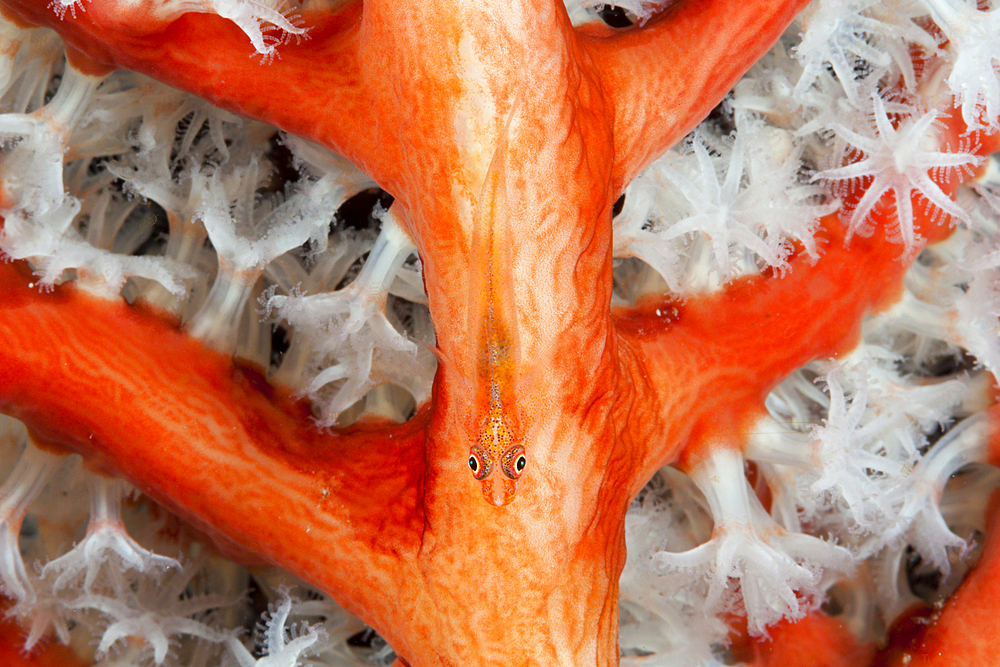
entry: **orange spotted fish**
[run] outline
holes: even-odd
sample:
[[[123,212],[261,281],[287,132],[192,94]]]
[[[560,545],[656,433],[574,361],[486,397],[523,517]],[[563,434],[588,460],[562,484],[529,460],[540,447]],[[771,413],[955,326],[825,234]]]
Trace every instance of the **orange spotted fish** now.
[[[468,460],[474,478],[480,482],[484,499],[501,508],[511,503],[516,495],[516,485],[527,465],[522,414],[517,404],[515,386],[518,379],[518,353],[517,318],[511,272],[512,263],[505,177],[506,129],[488,169],[476,210],[472,241],[471,268],[473,292],[470,331],[477,331],[477,376],[473,422],[474,433]]]

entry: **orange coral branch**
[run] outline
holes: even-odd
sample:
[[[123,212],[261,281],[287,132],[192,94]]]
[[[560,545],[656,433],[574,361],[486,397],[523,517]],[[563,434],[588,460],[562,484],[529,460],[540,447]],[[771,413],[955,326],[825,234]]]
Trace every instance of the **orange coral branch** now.
[[[40,295],[30,287],[21,263],[0,265],[0,331],[7,342],[0,353],[0,407],[23,421],[40,441],[82,451],[94,465],[132,480],[141,490],[194,523],[237,557],[277,563],[337,595],[345,605],[374,617],[386,615],[400,583],[391,574],[417,545],[422,524],[418,483],[426,413],[401,426],[360,428],[334,436],[321,434],[309,421],[307,407],[292,401],[283,389],[270,387],[256,370],[236,365],[153,314],[124,304],[94,298],[70,286],[58,287],[52,295]],[[370,590],[384,591],[383,606],[366,599]],[[317,567],[317,554],[322,554],[323,567]]]
[[[647,402],[638,401],[629,426],[644,434],[633,436],[650,447],[642,464],[649,474],[665,464],[678,461],[683,469],[693,465],[715,445],[741,440],[739,434],[749,432],[753,420],[763,414],[764,399],[770,390],[792,371],[817,358],[829,358],[856,345],[862,317],[897,296],[907,265],[899,260],[900,247],[881,238],[858,239],[846,248],[835,214],[825,220],[824,254],[814,267],[803,254],[793,260],[789,275],[753,277],[736,281],[716,294],[682,303],[651,299],[632,311],[621,313],[616,321],[624,345],[642,360],[638,368],[648,392]]]
[[[874,646],[860,644],[849,629],[838,621],[827,616],[821,612],[814,612],[796,623],[782,622],[771,629],[771,639],[756,642],[753,647],[755,659],[747,663],[756,667],[803,666],[822,667],[858,667],[869,664],[874,652]]]
[[[630,439],[648,446],[641,464],[649,476],[664,464],[675,463],[687,470],[715,446],[739,441],[764,410],[764,398],[783,377],[812,360],[834,357],[855,347],[863,318],[896,303],[909,262],[903,261],[901,247],[880,235],[844,242],[843,223],[833,213],[825,218],[816,236],[823,256],[813,265],[803,252],[792,259],[787,275],[767,275],[736,280],[715,294],[682,302],[647,297],[639,307],[617,313],[615,323],[623,347],[635,357],[627,372],[642,397],[635,400],[626,419]],[[951,232],[951,227],[937,223],[932,210],[916,205],[923,213],[915,226],[928,244],[945,239]],[[990,155],[1000,144],[997,134],[975,133],[971,139],[979,155]],[[956,108],[947,119],[953,143],[964,129]],[[972,175],[965,174],[939,184],[950,195]],[[891,225],[891,213],[886,208],[873,214],[880,228]],[[851,195],[857,200],[863,191]]]
[[[614,110],[615,162],[613,182],[619,192],[647,165],[692,129],[730,91],[732,83],[766,52],[798,12],[807,4],[808,0],[737,2],[713,0],[681,2],[645,26],[614,33],[604,30],[598,35],[583,36],[581,40],[599,70],[604,90]]]

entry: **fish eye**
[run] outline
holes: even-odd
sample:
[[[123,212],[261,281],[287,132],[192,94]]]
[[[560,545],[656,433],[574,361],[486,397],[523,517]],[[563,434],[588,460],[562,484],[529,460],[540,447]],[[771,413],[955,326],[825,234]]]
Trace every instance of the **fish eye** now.
[[[468,461],[469,468],[472,472],[475,479],[482,480],[489,476],[492,470],[492,462],[487,452],[479,446],[474,445],[471,449]]]
[[[517,445],[507,450],[504,454],[502,461],[502,468],[505,475],[512,480],[518,480],[526,466],[526,455],[523,446]]]

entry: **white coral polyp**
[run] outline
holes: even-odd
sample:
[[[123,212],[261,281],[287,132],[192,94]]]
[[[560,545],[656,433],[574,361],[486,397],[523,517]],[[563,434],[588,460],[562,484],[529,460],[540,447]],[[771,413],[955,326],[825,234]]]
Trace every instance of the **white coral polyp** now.
[[[112,569],[107,573],[111,594],[83,592],[65,605],[69,609],[94,611],[105,617],[107,623],[97,647],[98,655],[106,655],[118,644],[124,642],[141,642],[152,648],[153,662],[157,665],[163,664],[172,645],[184,637],[195,637],[211,642],[222,642],[225,634],[199,618],[210,610],[230,605],[235,601],[229,596],[197,593],[198,584],[191,581],[199,572],[199,568],[189,565],[181,569],[173,571],[160,582],[149,577],[136,581],[126,578],[122,572]]]
[[[669,0],[566,0],[567,9],[570,9],[570,5],[579,2],[579,6],[586,9],[601,8],[606,6],[619,8],[623,9],[631,15],[639,25],[644,25],[660,11],[672,5]]]
[[[306,35],[307,29],[299,25],[297,17],[293,12],[281,8],[284,3],[255,0],[148,0],[152,5],[156,16],[165,22],[171,21],[185,13],[213,13],[232,21],[247,35],[257,54],[266,60],[276,56],[276,47],[292,36],[301,38]]]
[[[12,258],[46,259],[58,254],[64,235],[80,207],[80,202],[65,192],[63,184],[63,158],[68,140],[73,127],[87,107],[101,79],[84,75],[67,66],[57,93],[47,105],[29,114],[11,113],[0,115],[0,135],[14,146],[3,153],[0,169],[9,205],[0,211],[6,221],[0,241],[0,249]],[[60,276],[45,274],[44,282],[53,284]]]
[[[331,427],[343,411],[362,398],[373,387],[388,382],[405,388],[418,403],[426,399],[433,362],[430,353],[396,330],[385,314],[386,302],[391,284],[403,263],[416,248],[389,211],[383,215],[381,231],[360,274],[349,286],[338,291],[304,296],[300,294],[272,295],[265,300],[265,311],[292,324],[297,335],[307,337],[311,343],[310,364],[314,370],[307,378],[304,390],[321,409],[319,424]]]
[[[34,264],[42,286],[51,287],[64,278],[69,270],[76,270],[82,286],[107,297],[117,296],[127,277],[134,276],[158,282],[173,295],[183,294],[194,273],[189,267],[158,257],[135,257],[93,245],[81,236],[74,226],[81,211],[81,200],[66,191],[64,180],[64,162],[67,144],[74,130],[85,116],[102,79],[82,74],[67,64],[57,93],[48,104],[29,114],[12,113],[0,115],[0,131],[15,145],[2,156],[1,168],[10,205],[0,211],[4,218],[4,226],[0,238],[0,250],[14,259],[30,259]],[[90,218],[90,230],[101,229],[106,207]]]
[[[890,420],[884,415],[872,415],[868,413],[868,391],[864,378],[848,402],[838,380],[839,370],[827,374],[826,379],[830,394],[830,410],[824,425],[813,430],[817,448],[815,459],[820,462],[820,474],[809,487],[813,494],[829,493],[845,502],[855,530],[871,532],[892,522],[892,509],[874,474],[897,476],[903,471],[904,463],[882,453],[871,451],[877,447],[878,437],[888,426]]]
[[[912,199],[916,193],[941,213],[965,222],[970,222],[969,214],[944,193],[931,176],[946,177],[953,171],[969,171],[983,159],[970,153],[940,151],[939,131],[935,124],[941,114],[933,110],[917,117],[913,108],[903,107],[900,111],[910,115],[894,127],[886,109],[886,104],[878,93],[873,93],[871,100],[875,126],[860,133],[838,123],[833,125],[836,134],[865,155],[856,162],[818,172],[814,178],[841,183],[835,189],[839,192],[851,190],[869,176],[873,180],[849,216],[848,241],[852,235],[870,236],[873,231],[872,214],[887,193],[892,192],[894,197],[895,228],[888,235],[892,241],[902,243],[907,254],[914,253],[922,239],[916,230]]]
[[[221,350],[232,351],[235,347],[238,328],[245,306],[266,265],[277,257],[310,241],[325,245],[329,223],[344,197],[344,187],[333,178],[310,183],[281,203],[272,206],[256,197],[257,185],[267,173],[259,168],[258,158],[254,155],[246,166],[220,168],[208,175],[198,170],[192,174],[192,192],[197,192],[201,202],[194,213],[202,222],[219,256],[218,274],[206,300],[187,327],[192,335]]]
[[[835,210],[835,204],[816,202],[821,192],[816,186],[797,182],[802,148],[789,132],[767,126],[744,112],[736,115],[737,133],[732,141],[696,134],[687,153],[669,153],[652,164],[626,191],[625,207],[614,222],[615,257],[637,256],[658,271],[671,289],[682,294],[716,289],[736,276],[757,273],[762,263],[780,272],[787,269],[793,241],[797,241],[812,259],[819,257],[813,238],[818,218]],[[722,159],[711,156],[709,147],[722,153]]]
[[[286,8],[282,8],[283,3],[254,0],[145,0],[156,18],[165,23],[169,23],[185,13],[212,13],[232,21],[246,34],[257,54],[268,60],[276,56],[276,47],[292,36],[301,38],[306,35],[307,29],[301,26],[296,15]],[[61,20],[68,15],[76,19],[77,9],[86,10],[85,0],[51,0],[48,6]]]
[[[995,131],[1000,113],[1000,82],[997,67],[1000,62],[1000,44],[995,37],[1000,31],[1000,7],[980,12],[976,0],[922,0],[929,10],[934,21],[949,40],[948,48],[951,53],[952,69],[946,80],[961,107],[963,119],[970,129],[984,128]]]
[[[797,620],[823,602],[827,586],[832,582],[831,574],[849,571],[853,566],[852,556],[846,549],[805,534],[786,531],[769,516],[747,482],[744,471],[745,460],[737,449],[719,448],[704,459],[689,474],[705,495],[715,521],[712,537],[708,542],[684,553],[660,552],[655,559],[664,569],[698,572],[710,582],[705,603],[708,613],[718,613],[731,606],[746,613],[749,633],[754,636],[767,635],[767,627],[783,619]],[[732,603],[724,593],[731,590],[731,581],[739,583],[739,597]]]
[[[35,600],[36,594],[21,557],[18,541],[22,523],[29,506],[42,490],[54,472],[64,463],[65,457],[53,454],[37,448],[29,439],[15,467],[0,489],[0,590],[15,601],[17,610],[27,612]]]
[[[836,74],[848,97],[853,102],[857,102],[860,87],[856,81],[855,65],[860,59],[877,67],[886,67],[892,60],[871,41],[880,34],[881,22],[865,14],[865,9],[876,3],[872,0],[851,1],[841,0],[818,0],[807,7],[798,20],[803,29],[802,39],[796,50],[796,56],[802,64],[802,74],[795,87],[795,96],[802,99],[816,79],[825,71],[828,64]]]
[[[891,493],[891,500],[900,507],[898,525],[883,539],[890,540],[898,536],[908,539],[920,554],[925,557],[946,576],[951,572],[951,565],[946,549],[955,549],[960,556],[964,555],[969,545],[949,528],[941,512],[940,503],[946,484],[953,474],[968,464],[988,461],[988,445],[992,426],[986,413],[980,413],[952,427],[930,450],[913,469],[908,479],[900,480]]]
[[[1000,250],[981,236],[966,247],[961,264],[956,271],[956,283],[962,288],[955,290],[953,325],[960,341],[977,359],[979,363],[991,372],[996,377],[1000,377],[1000,294]],[[989,204],[994,213],[1000,213],[1000,198],[993,192],[984,188],[979,192]]]
[[[41,578],[56,575],[51,587],[57,591],[72,585],[80,585],[79,575],[83,574],[82,586],[84,590],[91,590],[101,570],[107,567],[125,567],[153,575],[163,572],[170,568],[180,568],[180,563],[174,559],[155,554],[137,543],[126,531],[121,515],[121,504],[125,485],[123,481],[91,473],[88,478],[90,493],[90,517],[86,537],[70,551],[47,564],[41,572]]]
[[[622,665],[675,665],[680,666],[712,664],[712,644],[724,642],[730,627],[717,615],[698,613],[701,602],[698,592],[676,586],[671,576],[664,576],[656,555],[663,551],[683,551],[697,546],[700,537],[711,530],[710,518],[697,501],[697,490],[692,482],[678,471],[668,468],[658,474],[664,481],[665,493],[650,489],[640,501],[633,502],[625,518],[627,562],[619,582],[620,625],[619,642],[623,652]]]
[[[302,603],[292,598],[288,590],[284,588],[280,590],[281,600],[278,605],[270,605],[269,617],[265,626],[261,642],[264,655],[255,659],[247,649],[234,637],[228,637],[226,644],[239,667],[297,667],[305,662],[306,656],[318,653],[327,644],[328,634],[323,626],[304,623],[294,625],[288,621],[294,605]]]

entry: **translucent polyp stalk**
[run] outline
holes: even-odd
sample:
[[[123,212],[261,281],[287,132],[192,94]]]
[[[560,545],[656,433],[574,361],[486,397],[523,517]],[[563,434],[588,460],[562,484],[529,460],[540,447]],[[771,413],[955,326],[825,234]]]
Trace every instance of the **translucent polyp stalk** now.
[[[973,27],[966,22],[963,15],[955,10],[955,8],[949,2],[940,0],[924,0],[923,3],[930,13],[935,23],[950,29],[971,30]]]
[[[14,69],[14,64],[21,44],[25,37],[24,31],[5,21],[0,23],[0,54],[4,54],[0,58],[0,91],[6,91],[10,84]]]
[[[21,456],[12,472],[0,489],[0,573],[0,581],[6,595],[16,600],[18,604],[31,603],[34,598],[34,593],[21,556],[18,540],[24,516],[29,506],[43,489],[51,476],[64,462],[65,457],[44,451],[36,447],[29,439]]]
[[[218,273],[206,300],[188,326],[189,333],[215,349],[227,353],[235,352],[240,323],[245,307],[257,280],[263,272],[263,269],[247,270],[237,270],[220,256]]]
[[[44,114],[50,118],[53,125],[61,130],[65,140],[88,108],[93,95],[103,78],[90,76],[78,71],[67,61],[59,88],[55,96],[44,108]]]
[[[936,443],[914,471],[914,475],[919,472],[924,480],[933,480],[939,498],[949,478],[961,468],[970,463],[985,461],[988,457],[990,421],[988,412],[980,412],[956,425]]]
[[[707,577],[710,583],[706,600],[708,609],[715,611],[732,579],[738,579],[750,635],[757,636],[766,634],[766,628],[784,618],[799,619],[818,603],[832,579],[830,573],[849,571],[852,565],[850,554],[845,550],[808,535],[786,531],[769,516],[750,487],[744,472],[745,461],[739,450],[720,446],[690,471],[690,477],[705,495],[715,523],[711,540],[684,553],[659,552],[655,560],[667,570],[695,571]]]
[[[174,211],[166,211],[169,228],[169,233],[164,256],[190,266],[198,266],[198,254],[204,245],[208,233],[198,219],[182,220]],[[154,283],[142,293],[143,299],[149,304],[180,315],[190,294],[180,297],[171,293],[158,283]]]
[[[409,256],[416,249],[411,240],[399,225],[391,209],[383,214],[380,233],[363,268],[356,281],[357,288],[361,294],[374,300],[385,301],[396,274]]]
[[[383,214],[380,232],[359,275],[347,288],[335,293],[358,299],[371,304],[379,304],[380,310],[384,310],[390,287],[401,266],[416,248],[390,209]],[[314,347],[305,337],[293,337],[292,343],[274,377],[274,381],[292,386],[301,386]]]
[[[107,551],[114,551],[125,566],[146,572],[158,572],[171,567],[181,567],[176,560],[155,554],[136,543],[126,531],[121,514],[121,502],[125,492],[125,482],[95,474],[88,479],[90,495],[90,517],[86,538],[70,552],[46,565],[43,575],[52,570],[63,570],[52,586],[57,590],[66,587],[78,573],[85,569],[84,590],[91,589],[102,564],[107,562]]]
[[[690,476],[705,495],[712,514],[718,524],[746,526],[752,526],[755,522],[755,514],[751,509],[750,489],[745,477],[745,460],[738,450],[722,450],[705,459],[703,464],[691,471]]]

